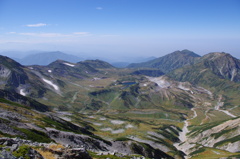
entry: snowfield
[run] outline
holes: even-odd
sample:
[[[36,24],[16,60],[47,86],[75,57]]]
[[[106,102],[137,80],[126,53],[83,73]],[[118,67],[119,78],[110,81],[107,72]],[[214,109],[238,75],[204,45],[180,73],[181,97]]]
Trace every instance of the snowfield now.
[[[118,120],[111,120],[110,122],[115,125],[120,125],[126,123],[124,121]]]
[[[50,85],[56,90],[58,91],[59,89],[59,87],[51,81],[43,78],[41,79],[46,83]]]
[[[100,130],[105,131],[109,131],[113,134],[123,133],[125,130],[123,129],[114,130],[111,128],[104,128]]]
[[[73,67],[76,65],[68,63],[62,63],[68,66]]]
[[[26,96],[26,92],[25,94],[24,89],[20,89],[20,93],[22,96]]]

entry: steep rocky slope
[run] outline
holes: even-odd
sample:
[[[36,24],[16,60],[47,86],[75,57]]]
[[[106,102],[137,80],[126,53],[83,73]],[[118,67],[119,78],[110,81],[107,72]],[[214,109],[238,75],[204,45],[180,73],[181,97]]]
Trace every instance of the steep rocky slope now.
[[[21,157],[38,156],[40,159],[47,152],[58,158],[65,158],[67,154],[71,158],[90,158],[98,153],[100,156],[106,154],[110,154],[122,157],[130,158],[137,154],[152,158],[172,158],[172,157],[158,149],[156,149],[147,144],[136,141],[109,141],[105,140],[100,137],[93,134],[94,130],[89,124],[88,122],[82,121],[82,125],[77,125],[57,117],[55,113],[42,113],[27,109],[22,106],[12,104],[6,101],[0,101],[0,107],[1,111],[0,116],[0,141],[1,147],[0,152],[1,156],[5,156],[7,158]],[[50,149],[56,144],[60,144],[61,149],[55,150]],[[93,153],[90,155],[87,153],[89,152]]]
[[[187,81],[193,84],[201,86],[213,92],[216,96],[216,99],[219,95],[223,95],[223,102],[228,103],[223,106],[226,108],[230,108],[238,105],[238,98],[240,85],[238,81],[239,81],[239,74],[240,68],[239,70],[240,61],[229,54],[223,53],[211,53],[204,56],[195,64],[190,66],[186,66],[179,69],[175,70],[167,75],[178,81]]]
[[[0,74],[1,84],[0,88],[9,91],[18,93],[22,95],[27,95],[27,94],[32,97],[42,97],[45,92],[46,92],[46,88],[44,86],[44,81],[40,80],[38,76],[31,72],[31,69],[21,65],[8,57],[0,56],[0,66],[1,72]]]
[[[239,76],[240,65],[240,61],[229,54],[225,53],[221,53],[215,52],[217,53],[210,53],[202,57],[198,60],[196,64],[189,66],[183,67],[170,73],[171,76],[178,80],[185,81],[190,81],[196,83],[196,84],[201,83],[202,80],[206,81],[206,79],[213,78],[217,79],[219,78],[223,79],[227,79],[231,81],[238,82],[240,80]]]
[[[229,54],[227,53],[221,53],[215,52],[217,53],[211,53],[204,56],[199,60],[199,62],[203,62],[206,68],[208,68],[215,74],[224,79],[228,79],[235,82],[239,82],[240,80],[240,71],[239,73],[240,67],[240,61]]]

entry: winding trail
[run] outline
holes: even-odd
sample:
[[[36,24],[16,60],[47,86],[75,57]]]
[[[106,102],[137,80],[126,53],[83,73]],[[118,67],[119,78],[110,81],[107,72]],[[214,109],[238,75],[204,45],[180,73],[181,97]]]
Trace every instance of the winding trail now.
[[[210,108],[206,110],[205,111],[204,113],[205,117],[200,124],[201,125],[205,123],[205,121],[209,120],[207,119],[211,120],[211,119],[208,115],[208,113],[211,109]]]
[[[181,142],[179,143],[175,143],[174,146],[179,150],[183,152],[187,155],[188,155],[187,151],[185,151],[192,147],[192,145],[191,144],[187,142],[187,133],[189,132],[188,128],[189,124],[188,121],[193,119],[197,117],[197,114],[195,109],[193,108],[191,109],[194,113],[193,117],[188,119],[184,121],[184,125],[182,130],[183,131],[179,133],[179,138]],[[188,159],[188,156],[185,156],[185,159]]]
[[[223,112],[229,116],[233,117],[234,118],[238,116],[236,116],[229,112],[230,111],[220,109],[220,106],[221,108],[224,104],[225,103],[220,101],[222,101],[222,95],[220,95],[216,106],[215,105],[215,110],[217,110]]]
[[[185,159],[188,159],[189,155],[188,157],[189,154],[188,150],[195,145],[188,142],[187,133],[189,133],[188,127],[189,125],[189,120],[191,120],[197,117],[197,114],[195,109],[193,108],[191,109],[194,113],[193,117],[188,119],[184,121],[184,125],[182,129],[182,132],[179,133],[179,138],[181,142],[179,143],[175,143],[174,146],[180,151],[184,152],[186,154]],[[234,117],[232,118],[236,117],[235,115],[226,110],[219,109],[224,105],[224,102],[222,102],[222,96],[219,96],[218,102],[217,103],[215,107],[214,108],[215,110],[223,112],[229,116]],[[205,113],[207,119],[208,116],[207,115],[208,110],[209,112],[209,108]]]
[[[79,92],[80,91],[76,92],[75,93],[72,98],[71,103],[74,103],[77,98],[77,96]]]

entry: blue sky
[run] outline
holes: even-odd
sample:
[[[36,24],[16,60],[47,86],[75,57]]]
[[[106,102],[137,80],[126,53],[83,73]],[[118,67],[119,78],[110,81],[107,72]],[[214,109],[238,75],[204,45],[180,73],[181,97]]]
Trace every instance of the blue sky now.
[[[93,54],[96,56],[154,56],[158,57],[177,50],[188,49],[202,55],[210,52],[219,51],[229,52],[240,59],[240,0],[0,0],[0,51],[11,50],[27,51],[32,50],[53,51],[57,50],[77,54]]]

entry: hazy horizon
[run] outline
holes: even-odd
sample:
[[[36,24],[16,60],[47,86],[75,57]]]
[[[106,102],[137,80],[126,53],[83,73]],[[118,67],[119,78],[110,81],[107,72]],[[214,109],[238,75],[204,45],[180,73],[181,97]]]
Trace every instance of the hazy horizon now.
[[[103,57],[122,57],[126,56],[151,57],[151,56],[160,57],[177,50],[188,49],[200,55],[206,54],[210,52],[225,52],[230,53],[235,57],[240,58],[239,51],[240,53],[240,20],[240,1],[236,0],[182,0],[184,1],[172,0],[167,1],[161,0],[116,0],[112,1],[106,0],[73,0],[69,1],[65,0],[38,0],[34,1],[30,0],[0,0],[0,52],[15,50],[13,51],[25,52],[33,50],[46,51],[60,51],[69,54],[78,55],[85,54],[90,56]]]

